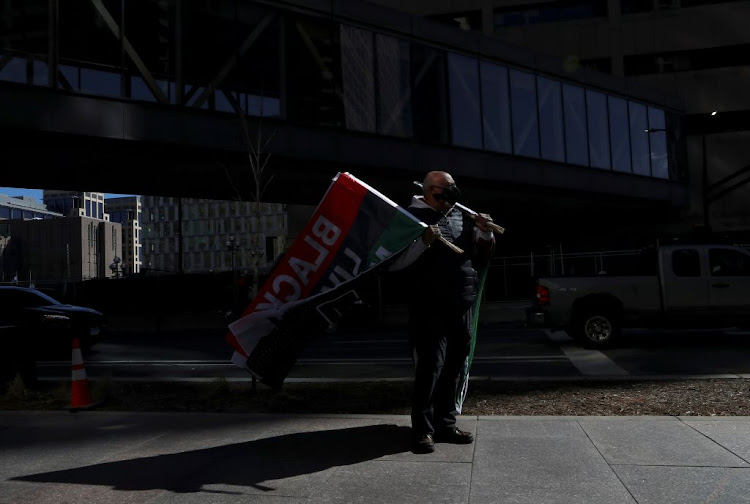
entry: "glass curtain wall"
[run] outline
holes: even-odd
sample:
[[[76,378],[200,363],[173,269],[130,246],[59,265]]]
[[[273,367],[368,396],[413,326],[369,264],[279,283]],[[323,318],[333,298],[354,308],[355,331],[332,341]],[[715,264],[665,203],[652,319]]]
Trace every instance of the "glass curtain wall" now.
[[[514,154],[531,157],[539,157],[539,131],[537,109],[536,79],[534,74],[510,69],[511,109],[511,114],[513,137],[513,150]]]
[[[510,118],[510,94],[507,68],[502,66],[484,61],[480,63],[481,81],[482,121],[483,130],[484,148],[491,151],[506,153],[512,153],[512,136]]]
[[[189,107],[259,116],[279,116],[281,104],[280,87],[280,17],[273,11],[259,7],[248,2],[239,2],[230,6],[209,2],[182,2],[180,15],[181,23],[181,36],[180,53],[172,58],[181,68],[180,82],[171,83],[167,90],[169,102],[183,103]],[[151,37],[150,53],[168,54],[157,37]],[[169,68],[163,61],[163,68]]]
[[[564,121],[567,163],[585,166],[589,165],[588,136],[588,126],[586,108],[585,92],[583,88],[569,84],[563,84]]]
[[[411,91],[411,75],[410,46],[409,42],[385,35],[376,34],[375,38],[377,90],[377,107],[378,129],[380,134],[407,138],[412,136]]]
[[[433,144],[451,145],[664,179],[684,177],[674,165],[684,162],[684,143],[678,145],[679,122],[663,109],[528,71],[318,17],[274,9],[251,2],[190,2],[175,0],[103,0],[95,2],[59,2],[59,30],[51,30],[50,1],[30,0],[23,2],[10,1],[0,17],[0,80],[58,88],[65,91],[204,109],[219,112],[277,117],[297,123],[391,136]]]
[[[286,81],[287,99],[287,116],[291,121],[315,124],[321,126],[344,127],[344,112],[343,89],[341,68],[340,31],[338,24],[325,20],[304,16],[291,14],[286,16],[285,29],[287,77]]]
[[[651,174],[649,134],[646,130],[649,128],[648,123],[647,109],[645,105],[633,102],[628,102],[629,111],[632,166],[632,172],[637,175],[650,176]]]
[[[413,138],[418,141],[447,144],[449,140],[448,121],[448,94],[446,74],[445,53],[440,50],[420,44],[412,43],[411,48],[412,103],[413,121]]]
[[[564,162],[566,158],[565,154],[564,121],[561,82],[543,77],[538,77],[537,81],[541,150],[541,157],[547,160]]]
[[[453,145],[479,149],[483,148],[483,140],[481,120],[481,98],[478,60],[453,53],[449,53],[448,58],[450,97],[451,136]]]
[[[368,31],[341,25],[340,30],[343,97],[345,124],[347,129],[375,133],[376,129],[375,72],[375,63],[374,34]]]
[[[177,15],[176,0],[167,0],[161,1],[146,0],[124,2],[124,22],[123,31],[132,50],[126,52],[124,63],[126,73],[124,95],[136,100],[166,103],[178,103],[176,84],[177,49],[175,40]]]
[[[628,117],[628,104],[626,100],[609,95],[608,99],[609,107],[610,138],[612,161],[612,168],[616,171],[631,173],[632,171],[630,145],[630,131]]]
[[[49,85],[49,0],[27,0],[23,2],[5,2],[0,14],[0,80],[44,86]]]
[[[652,176],[658,178],[669,178],[667,147],[667,135],[665,117],[664,111],[653,107],[648,106],[648,115],[650,146],[650,153]]]
[[[586,90],[587,117],[589,128],[589,144],[590,166],[595,168],[610,169],[611,165],[610,154],[609,131],[607,101],[606,96],[602,93]]]
[[[119,27],[122,23],[122,4],[120,0],[104,0],[97,4],[90,2],[61,2],[59,6],[59,39],[58,43],[59,61],[57,80],[59,89],[101,95],[118,97],[123,95],[123,85],[122,72],[124,60]]]

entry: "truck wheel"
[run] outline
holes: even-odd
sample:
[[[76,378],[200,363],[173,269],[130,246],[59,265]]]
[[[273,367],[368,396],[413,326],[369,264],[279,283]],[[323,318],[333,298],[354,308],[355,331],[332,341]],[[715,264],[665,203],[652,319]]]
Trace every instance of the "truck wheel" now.
[[[573,330],[573,336],[583,347],[593,349],[610,347],[620,337],[620,329],[619,324],[615,315],[612,311],[604,309],[595,310],[593,309],[582,312],[574,323]]]

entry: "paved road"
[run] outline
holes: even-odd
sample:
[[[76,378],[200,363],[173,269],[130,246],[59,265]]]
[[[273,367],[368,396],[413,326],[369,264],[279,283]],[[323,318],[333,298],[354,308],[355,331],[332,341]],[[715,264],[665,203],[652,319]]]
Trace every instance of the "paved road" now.
[[[565,333],[487,325],[481,332],[472,372],[473,376],[500,379],[560,379],[628,377],[711,376],[750,376],[750,332],[730,330],[672,331],[628,331],[621,347],[601,352],[582,349],[573,343]],[[231,353],[223,338],[223,331],[182,331],[166,333],[124,333],[112,336],[86,357],[87,374],[92,378],[107,375],[117,379],[146,380],[200,379],[210,380],[222,375],[231,380],[248,380],[250,375],[228,362]],[[319,379],[355,380],[376,379],[411,379],[412,371],[405,331],[398,328],[389,330],[338,333],[324,337],[310,344],[290,374],[289,381]],[[67,378],[70,374],[70,361],[60,358],[38,364],[39,376],[44,379]]]

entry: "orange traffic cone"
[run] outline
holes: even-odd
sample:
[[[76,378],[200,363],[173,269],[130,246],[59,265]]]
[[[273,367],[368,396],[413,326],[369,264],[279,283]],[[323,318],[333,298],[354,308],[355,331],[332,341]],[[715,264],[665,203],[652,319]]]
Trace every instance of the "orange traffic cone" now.
[[[70,411],[74,412],[85,409],[89,409],[95,405],[92,398],[90,391],[79,342],[78,338],[74,338],[72,352],[72,394]]]

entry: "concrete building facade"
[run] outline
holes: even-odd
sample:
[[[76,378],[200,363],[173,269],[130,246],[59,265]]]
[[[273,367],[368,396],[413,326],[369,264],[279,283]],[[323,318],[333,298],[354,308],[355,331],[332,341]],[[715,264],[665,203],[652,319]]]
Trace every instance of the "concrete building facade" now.
[[[85,217],[71,216],[45,220],[18,220],[14,219],[7,221],[10,239],[5,255],[4,270],[6,278],[16,275],[19,280],[37,283],[70,282],[100,278],[108,278],[114,275],[109,266],[117,256],[122,256],[121,224]]]
[[[140,272],[142,263],[142,248],[141,239],[142,229],[141,225],[142,217],[142,205],[140,196],[128,196],[130,197],[105,198],[105,211],[110,217],[110,221],[120,223],[122,227],[122,243],[123,253],[121,265],[123,274],[136,274]]]
[[[48,210],[45,204],[39,202],[34,198],[23,196],[15,196],[11,197],[0,193],[0,282],[12,281],[16,276],[16,271],[11,268],[7,263],[6,254],[9,254],[9,247],[11,242],[10,229],[9,223],[10,219],[25,220],[31,220],[35,221],[42,220],[60,218],[62,214]]]
[[[267,268],[286,247],[287,221],[285,205],[270,203],[257,204],[249,202],[154,196],[143,196],[143,268],[168,272],[203,272],[232,270],[232,261],[237,272],[249,272],[257,265],[260,270]]]

